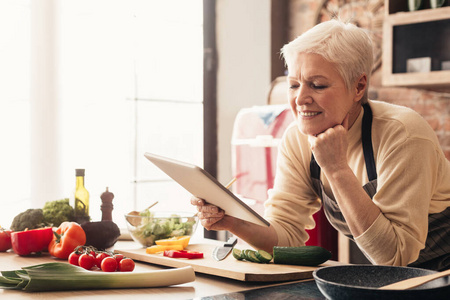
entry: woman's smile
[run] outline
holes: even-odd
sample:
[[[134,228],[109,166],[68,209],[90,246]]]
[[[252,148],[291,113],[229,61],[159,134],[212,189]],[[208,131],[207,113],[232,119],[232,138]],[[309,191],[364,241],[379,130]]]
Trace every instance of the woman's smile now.
[[[309,119],[315,117],[320,114],[321,114],[321,112],[305,111],[298,110],[299,116],[304,119]]]

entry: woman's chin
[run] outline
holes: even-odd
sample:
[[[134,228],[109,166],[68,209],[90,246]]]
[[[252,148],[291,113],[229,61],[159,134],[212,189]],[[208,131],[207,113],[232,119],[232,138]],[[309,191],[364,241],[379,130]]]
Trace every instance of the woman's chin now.
[[[322,132],[324,131],[320,131],[320,129],[308,127],[306,126],[302,126],[302,124],[298,124],[298,127],[301,133],[305,135],[316,136]]]

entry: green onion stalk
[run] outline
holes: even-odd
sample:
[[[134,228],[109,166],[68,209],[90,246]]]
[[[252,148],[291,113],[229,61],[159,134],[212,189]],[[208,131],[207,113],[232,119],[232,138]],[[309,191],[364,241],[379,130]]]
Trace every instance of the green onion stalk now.
[[[107,273],[98,271],[89,271],[77,266],[66,263],[57,262],[36,265],[22,268],[21,270],[9,271],[1,271],[0,282],[0,288],[22,290],[29,292],[93,289],[139,288],[146,288],[167,286],[180,284],[195,281],[195,273],[192,267],[188,267],[140,272],[121,272]]]

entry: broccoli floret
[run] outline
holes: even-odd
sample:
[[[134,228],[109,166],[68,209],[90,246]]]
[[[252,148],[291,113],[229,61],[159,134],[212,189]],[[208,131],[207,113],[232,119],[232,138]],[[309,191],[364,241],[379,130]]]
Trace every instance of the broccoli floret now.
[[[69,221],[74,221],[74,211],[73,207],[69,203],[69,199],[65,197],[65,199],[46,202],[43,208],[44,223],[45,222],[55,227],[59,227],[62,222]]]
[[[12,231],[22,231],[28,228],[29,229],[34,229],[38,228],[43,227],[45,226],[44,221],[43,209],[27,209],[27,210],[19,214],[14,218],[12,223],[10,227]]]

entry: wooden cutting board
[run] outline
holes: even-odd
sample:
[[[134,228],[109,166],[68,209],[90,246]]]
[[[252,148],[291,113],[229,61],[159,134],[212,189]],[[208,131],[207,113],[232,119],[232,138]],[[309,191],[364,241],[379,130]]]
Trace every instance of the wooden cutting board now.
[[[242,281],[262,282],[289,281],[312,278],[312,272],[318,267],[312,267],[289,265],[283,265],[270,263],[268,264],[262,264],[236,260],[231,253],[222,261],[217,261],[212,257],[212,253],[216,245],[212,244],[191,244],[185,249],[191,251],[198,251],[204,253],[204,259],[186,259],[165,257],[162,253],[156,254],[146,254],[145,248],[121,250],[114,250],[126,256],[139,261],[171,267],[177,267],[192,266],[195,272],[224,277]],[[323,265],[328,265],[333,264],[328,262]]]

